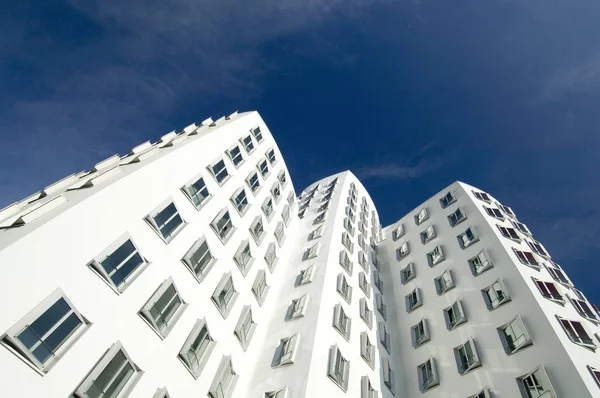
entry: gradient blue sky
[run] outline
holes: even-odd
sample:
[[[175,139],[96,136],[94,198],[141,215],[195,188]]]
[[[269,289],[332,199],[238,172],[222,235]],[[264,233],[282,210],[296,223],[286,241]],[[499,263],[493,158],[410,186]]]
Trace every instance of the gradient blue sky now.
[[[0,207],[16,201],[73,172],[82,170],[115,153],[124,153],[137,144],[212,115],[217,117],[235,110],[258,110],[274,133],[298,189],[329,174],[350,168],[361,178],[377,204],[383,225],[389,224],[452,181],[461,180],[487,190],[514,210],[590,299],[600,304],[598,256],[600,249],[600,133],[600,3],[594,0],[405,0],[262,0],[242,2],[235,0],[55,0],[33,1],[4,1],[0,21]]]

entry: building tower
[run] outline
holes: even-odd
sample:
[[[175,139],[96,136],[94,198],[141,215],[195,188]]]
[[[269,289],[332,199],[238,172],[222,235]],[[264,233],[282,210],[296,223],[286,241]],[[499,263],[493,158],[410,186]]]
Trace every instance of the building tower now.
[[[440,397],[447,398],[599,398],[600,361],[595,352],[600,334],[598,313],[511,209],[479,189],[456,181],[392,225],[381,229],[375,204],[360,181],[349,170],[312,183],[297,198],[290,176],[270,131],[256,112],[235,113],[214,121],[210,119],[167,134],[155,143],[145,142],[123,156],[114,155],[85,172],[75,173],[0,211],[0,268],[3,272],[0,317],[0,388],[10,397],[135,398],[140,397],[281,398],[330,397],[391,398]]]

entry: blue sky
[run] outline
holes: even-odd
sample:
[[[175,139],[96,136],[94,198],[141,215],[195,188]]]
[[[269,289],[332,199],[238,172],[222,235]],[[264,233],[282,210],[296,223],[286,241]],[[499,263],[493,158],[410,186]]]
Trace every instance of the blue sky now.
[[[376,202],[384,225],[392,222],[449,183],[459,179],[487,190],[515,211],[591,300],[600,303],[598,278],[600,174],[600,4],[595,1],[513,0],[303,0],[210,1],[206,0],[49,0],[11,2],[0,15],[3,32],[0,38],[0,207],[7,205],[70,173],[90,168],[97,161],[192,122],[238,110],[258,110],[275,135],[298,190],[326,175],[350,168],[360,177]]]

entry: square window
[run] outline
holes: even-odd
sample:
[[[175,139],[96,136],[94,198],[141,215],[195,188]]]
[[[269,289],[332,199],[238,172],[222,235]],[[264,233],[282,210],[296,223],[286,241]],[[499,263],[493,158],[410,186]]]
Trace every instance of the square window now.
[[[427,342],[430,341],[430,337],[427,320],[424,318],[411,328],[413,348],[417,348]]]
[[[290,218],[291,212],[290,206],[291,205],[287,204],[283,207],[282,214],[282,218],[284,222],[286,227],[290,226],[289,225]]]
[[[287,394],[287,388],[286,388],[275,391],[266,392],[264,398],[286,398]]]
[[[284,226],[283,221],[282,223],[281,221],[277,223],[274,233],[277,243],[281,248],[283,244],[285,239]]]
[[[319,250],[320,246],[320,243],[317,243],[305,250],[303,258],[303,260],[306,260],[314,258],[318,255]]]
[[[295,360],[295,355],[297,351],[297,347],[299,340],[299,335],[295,333],[295,335],[281,339],[278,347],[277,348],[272,366],[275,367],[287,365],[292,365]]]
[[[475,342],[473,339],[469,339],[468,341],[463,344],[459,346],[454,348],[454,352],[459,374],[463,375],[481,366],[481,361],[478,354]]]
[[[234,334],[238,339],[243,349],[246,350],[251,340],[253,334],[257,324],[253,321],[251,307],[252,306],[248,305],[243,308],[238,321],[234,330]]]
[[[461,234],[457,236],[460,246],[464,249],[468,247],[479,240],[478,236],[475,233],[473,227],[469,227]]]
[[[395,394],[395,372],[391,368],[389,359],[385,358],[382,361],[382,370],[383,382],[393,395]]]
[[[350,236],[347,232],[343,232],[342,235],[342,243],[347,250],[351,253],[353,252],[354,245],[351,240]]]
[[[349,361],[344,358],[336,344],[330,348],[329,355],[328,375],[330,379],[336,383],[343,391],[347,391],[348,387],[349,375],[349,369],[350,365]]]
[[[269,222],[273,217],[274,211],[273,200],[271,197],[267,197],[264,201],[261,207],[262,212],[263,212]]]
[[[475,197],[480,200],[486,202],[491,203],[491,200],[487,193],[482,192],[472,191]]]
[[[250,154],[254,151],[255,148],[251,135],[247,135],[240,140],[242,145],[247,153]]]
[[[348,253],[344,250],[340,250],[340,264],[345,271],[351,276],[352,274],[353,268],[353,264],[350,260]]]
[[[467,219],[466,215],[465,214],[462,210],[461,208],[457,208],[455,211],[448,216],[448,217],[449,222],[452,228],[461,222]]]
[[[344,275],[345,274],[339,274],[337,278],[337,291],[342,297],[346,301],[350,304],[351,302],[352,292],[352,288],[349,284]]]
[[[264,258],[266,262],[270,272],[272,273],[275,271],[275,267],[278,261],[275,244],[274,242],[271,242],[268,246],[264,256]]]
[[[420,233],[421,241],[424,245],[432,239],[436,237],[436,233],[435,229],[433,225],[430,225],[429,227]]]
[[[262,306],[267,295],[269,288],[266,281],[266,273],[264,269],[258,270],[258,272],[252,287],[252,291],[259,305]]]
[[[462,324],[467,322],[467,318],[465,314],[463,306],[461,301],[457,300],[453,305],[444,309],[444,316],[446,321],[447,329],[452,330],[458,326]]]
[[[511,224],[517,229],[521,232],[525,234],[530,236],[531,234],[531,233],[525,224],[521,223],[520,222],[511,220]]]
[[[287,175],[285,170],[281,170],[278,174],[278,180],[282,187],[285,187],[287,183]]]
[[[422,208],[419,212],[415,217],[415,224],[418,225],[419,225],[429,218],[429,214],[427,208]]]
[[[257,163],[257,168],[263,179],[266,180],[270,173],[270,172],[267,160],[265,159],[262,160]]]
[[[383,300],[383,296],[379,294],[375,295],[376,302],[376,306],[378,311],[384,320],[387,318],[387,306],[384,302]]]
[[[361,397],[359,398],[378,398],[378,393],[373,387],[370,381],[368,376],[362,376],[361,379]]]
[[[343,221],[343,225],[347,232],[352,236],[354,236],[354,228],[352,223],[350,219],[346,217]]]
[[[61,289],[57,289],[47,297],[16,324],[8,330],[3,339],[4,343],[13,348],[21,356],[39,370],[46,373],[74,343],[81,334],[86,330],[89,323],[68,299]]]
[[[314,219],[313,224],[315,225],[324,222],[326,218],[327,212],[328,211],[325,211],[321,213]]]
[[[167,336],[187,305],[183,300],[174,283],[172,277],[163,282],[142,308],[140,314],[152,327],[162,338]]]
[[[258,143],[261,143],[263,140],[263,136],[261,130],[259,126],[252,128],[251,131],[251,132],[254,137]]]
[[[243,240],[240,244],[233,258],[235,262],[243,276],[246,276],[249,271],[254,260],[251,251],[249,240]]]
[[[257,246],[260,246],[264,237],[266,233],[265,232],[263,223],[262,218],[259,214],[258,216],[256,216],[254,220],[250,226],[249,230]]]
[[[321,237],[322,235],[323,229],[323,225],[320,225],[312,231],[309,235],[309,240],[313,240]]]
[[[370,290],[370,285],[364,272],[360,272],[359,275],[359,285],[360,289],[364,292],[365,296],[370,298],[370,294],[371,288]]]
[[[304,316],[308,301],[308,295],[306,294],[294,300],[293,299],[289,307],[286,318],[288,321],[300,318]]]
[[[400,224],[392,230],[392,240],[396,241],[401,237],[403,236],[405,231],[404,230],[403,224]]]
[[[434,282],[438,295],[441,295],[445,293],[449,290],[455,287],[455,284],[452,275],[451,270],[447,269],[438,277],[434,279]]]
[[[227,356],[223,356],[212,383],[207,394],[209,398],[229,398],[231,397],[237,381],[239,377],[233,369],[231,357]]]
[[[374,283],[375,285],[382,294],[383,292],[383,282],[380,276],[380,273],[378,272],[374,272],[373,275],[374,279]]]
[[[508,227],[504,227],[500,225],[497,225],[498,228],[502,236],[509,239],[519,242],[521,241],[519,234],[517,232],[514,228]]]
[[[498,208],[492,207],[483,206],[484,209],[488,215],[495,218],[500,220],[504,220],[504,216],[500,210]]]
[[[550,300],[558,303],[562,305],[566,302],[560,293],[556,285],[552,282],[547,281],[543,281],[532,278],[542,295],[546,298]]]
[[[530,266],[538,271],[541,267],[539,263],[533,254],[533,253],[526,251],[516,250],[518,249],[513,248],[513,250],[515,254],[521,263]]]
[[[183,187],[181,189],[187,197],[198,210],[206,203],[211,196],[208,190],[204,181],[203,177],[194,178],[193,182],[187,184]]]
[[[274,149],[272,148],[271,147],[265,154],[271,166],[274,166],[277,162],[277,161]]]
[[[528,331],[520,315],[517,316],[509,322],[501,326],[497,329],[503,346],[507,354],[510,355],[532,345],[532,341]]]
[[[543,246],[539,242],[526,240],[527,243],[533,252],[543,257],[547,258],[550,256],[549,255]]]
[[[485,388],[476,394],[468,397],[469,398],[492,398],[492,396],[489,389],[487,388]]]
[[[182,261],[194,276],[198,282],[201,282],[210,270],[216,261],[216,260],[212,255],[205,237],[202,237],[195,242],[182,259]]]
[[[456,198],[452,195],[453,194],[449,191],[445,196],[440,199],[440,204],[442,208],[446,208],[447,207],[456,201]]]
[[[229,239],[232,235],[236,228],[233,226],[229,212],[227,207],[219,212],[215,218],[211,221],[211,227],[215,233],[219,238],[223,244],[226,244]]]
[[[400,247],[397,248],[396,253],[397,260],[399,261],[405,257],[410,253],[409,246],[408,242],[403,242]]]
[[[179,357],[186,367],[195,378],[199,377],[213,349],[216,344],[212,338],[206,323],[204,320],[197,320],[197,321],[179,353]]]
[[[131,389],[141,376],[143,372],[131,359],[120,342],[116,342],[103,356],[78,387],[75,393],[76,396],[89,397],[104,396],[114,398],[118,397],[123,392]]]
[[[572,287],[572,283],[557,263],[551,262],[552,265],[546,265],[546,268],[554,280],[568,287]]]
[[[370,330],[372,327],[373,317],[373,313],[371,309],[369,309],[366,299],[362,298],[361,298],[359,302],[359,311],[361,319],[362,319],[369,328]]]
[[[405,296],[406,305],[406,309],[409,313],[413,311],[415,309],[421,306],[422,306],[423,303],[421,295],[420,290],[419,288],[414,288],[412,292]]]
[[[489,259],[485,251],[482,250],[474,257],[468,260],[469,265],[474,276],[478,276],[485,271],[492,268],[493,266],[492,262]]]
[[[108,283],[110,287],[118,293],[123,292],[133,281],[138,276],[140,272],[146,268],[148,264],[128,234],[125,234],[116,241],[111,244],[104,252],[91,261],[88,265]]]
[[[300,271],[296,282],[296,286],[300,286],[311,282],[314,269],[314,265],[310,265],[310,266]]]
[[[536,370],[517,378],[517,381],[523,398],[558,398],[544,367],[540,365]]]
[[[149,224],[159,235],[168,244],[185,225],[185,223],[181,217],[174,203],[170,199],[162,204],[148,215],[144,218]]]
[[[425,362],[417,367],[418,373],[418,379],[421,392],[428,391],[434,387],[439,385],[439,379],[437,369],[436,362],[434,358],[430,358]]]
[[[237,168],[241,165],[244,160],[239,146],[237,144],[233,146],[233,147],[226,151],[227,154],[234,166]]]
[[[346,314],[343,309],[341,304],[338,303],[334,308],[333,325],[334,329],[336,329],[346,340],[350,340],[351,326],[351,320]]]
[[[213,163],[208,166],[207,168],[218,184],[221,186],[225,183],[230,176],[223,159],[219,159]]]
[[[246,193],[243,187],[237,189],[231,197],[230,200],[240,215],[243,216],[249,208],[249,204]]]
[[[223,317],[226,318],[231,310],[239,294],[235,289],[232,278],[230,273],[225,273],[222,277],[220,281],[214,291],[211,298],[213,302]]]
[[[413,262],[410,262],[407,266],[400,271],[401,275],[401,281],[404,285],[405,284],[415,278],[416,276],[415,266]]]
[[[391,342],[390,335],[387,331],[386,324],[385,322],[379,322],[378,325],[378,330],[379,338],[380,342],[389,354],[391,351]]]
[[[375,356],[376,354],[375,347],[370,341],[367,332],[362,332],[360,336],[360,350],[362,358],[364,359],[371,368],[375,368]]]
[[[252,193],[256,196],[256,195],[260,189],[260,184],[257,172],[251,172],[245,180]]]
[[[427,260],[430,267],[432,267],[443,261],[445,257],[442,247],[442,246],[437,245],[431,252],[427,253]]]
[[[558,316],[557,317],[570,340],[574,343],[595,351],[596,347],[594,342],[586,330],[584,326],[581,322],[562,318]]]
[[[270,191],[274,199],[277,204],[280,202],[282,195],[281,188],[279,184],[279,182],[275,182],[272,187]]]
[[[502,279],[498,279],[491,285],[483,289],[482,292],[486,305],[490,311],[495,309],[500,306],[511,301],[511,299],[506,287],[503,282]]]

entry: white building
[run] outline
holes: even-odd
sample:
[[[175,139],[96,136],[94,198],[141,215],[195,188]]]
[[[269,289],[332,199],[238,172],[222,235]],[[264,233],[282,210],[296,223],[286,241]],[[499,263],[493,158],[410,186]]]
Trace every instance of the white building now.
[[[597,356],[599,314],[513,213],[488,194],[461,182],[452,184],[389,227],[381,229],[375,205],[364,187],[350,171],[313,183],[296,199],[291,179],[272,135],[256,111],[195,124],[163,136],[157,143],[144,142],[124,157],[114,156],[81,173],[74,174],[0,211],[0,303],[0,386],[6,397],[151,398],[206,396],[213,398],[395,397],[490,398],[516,397],[575,398],[599,397],[600,360]]]

